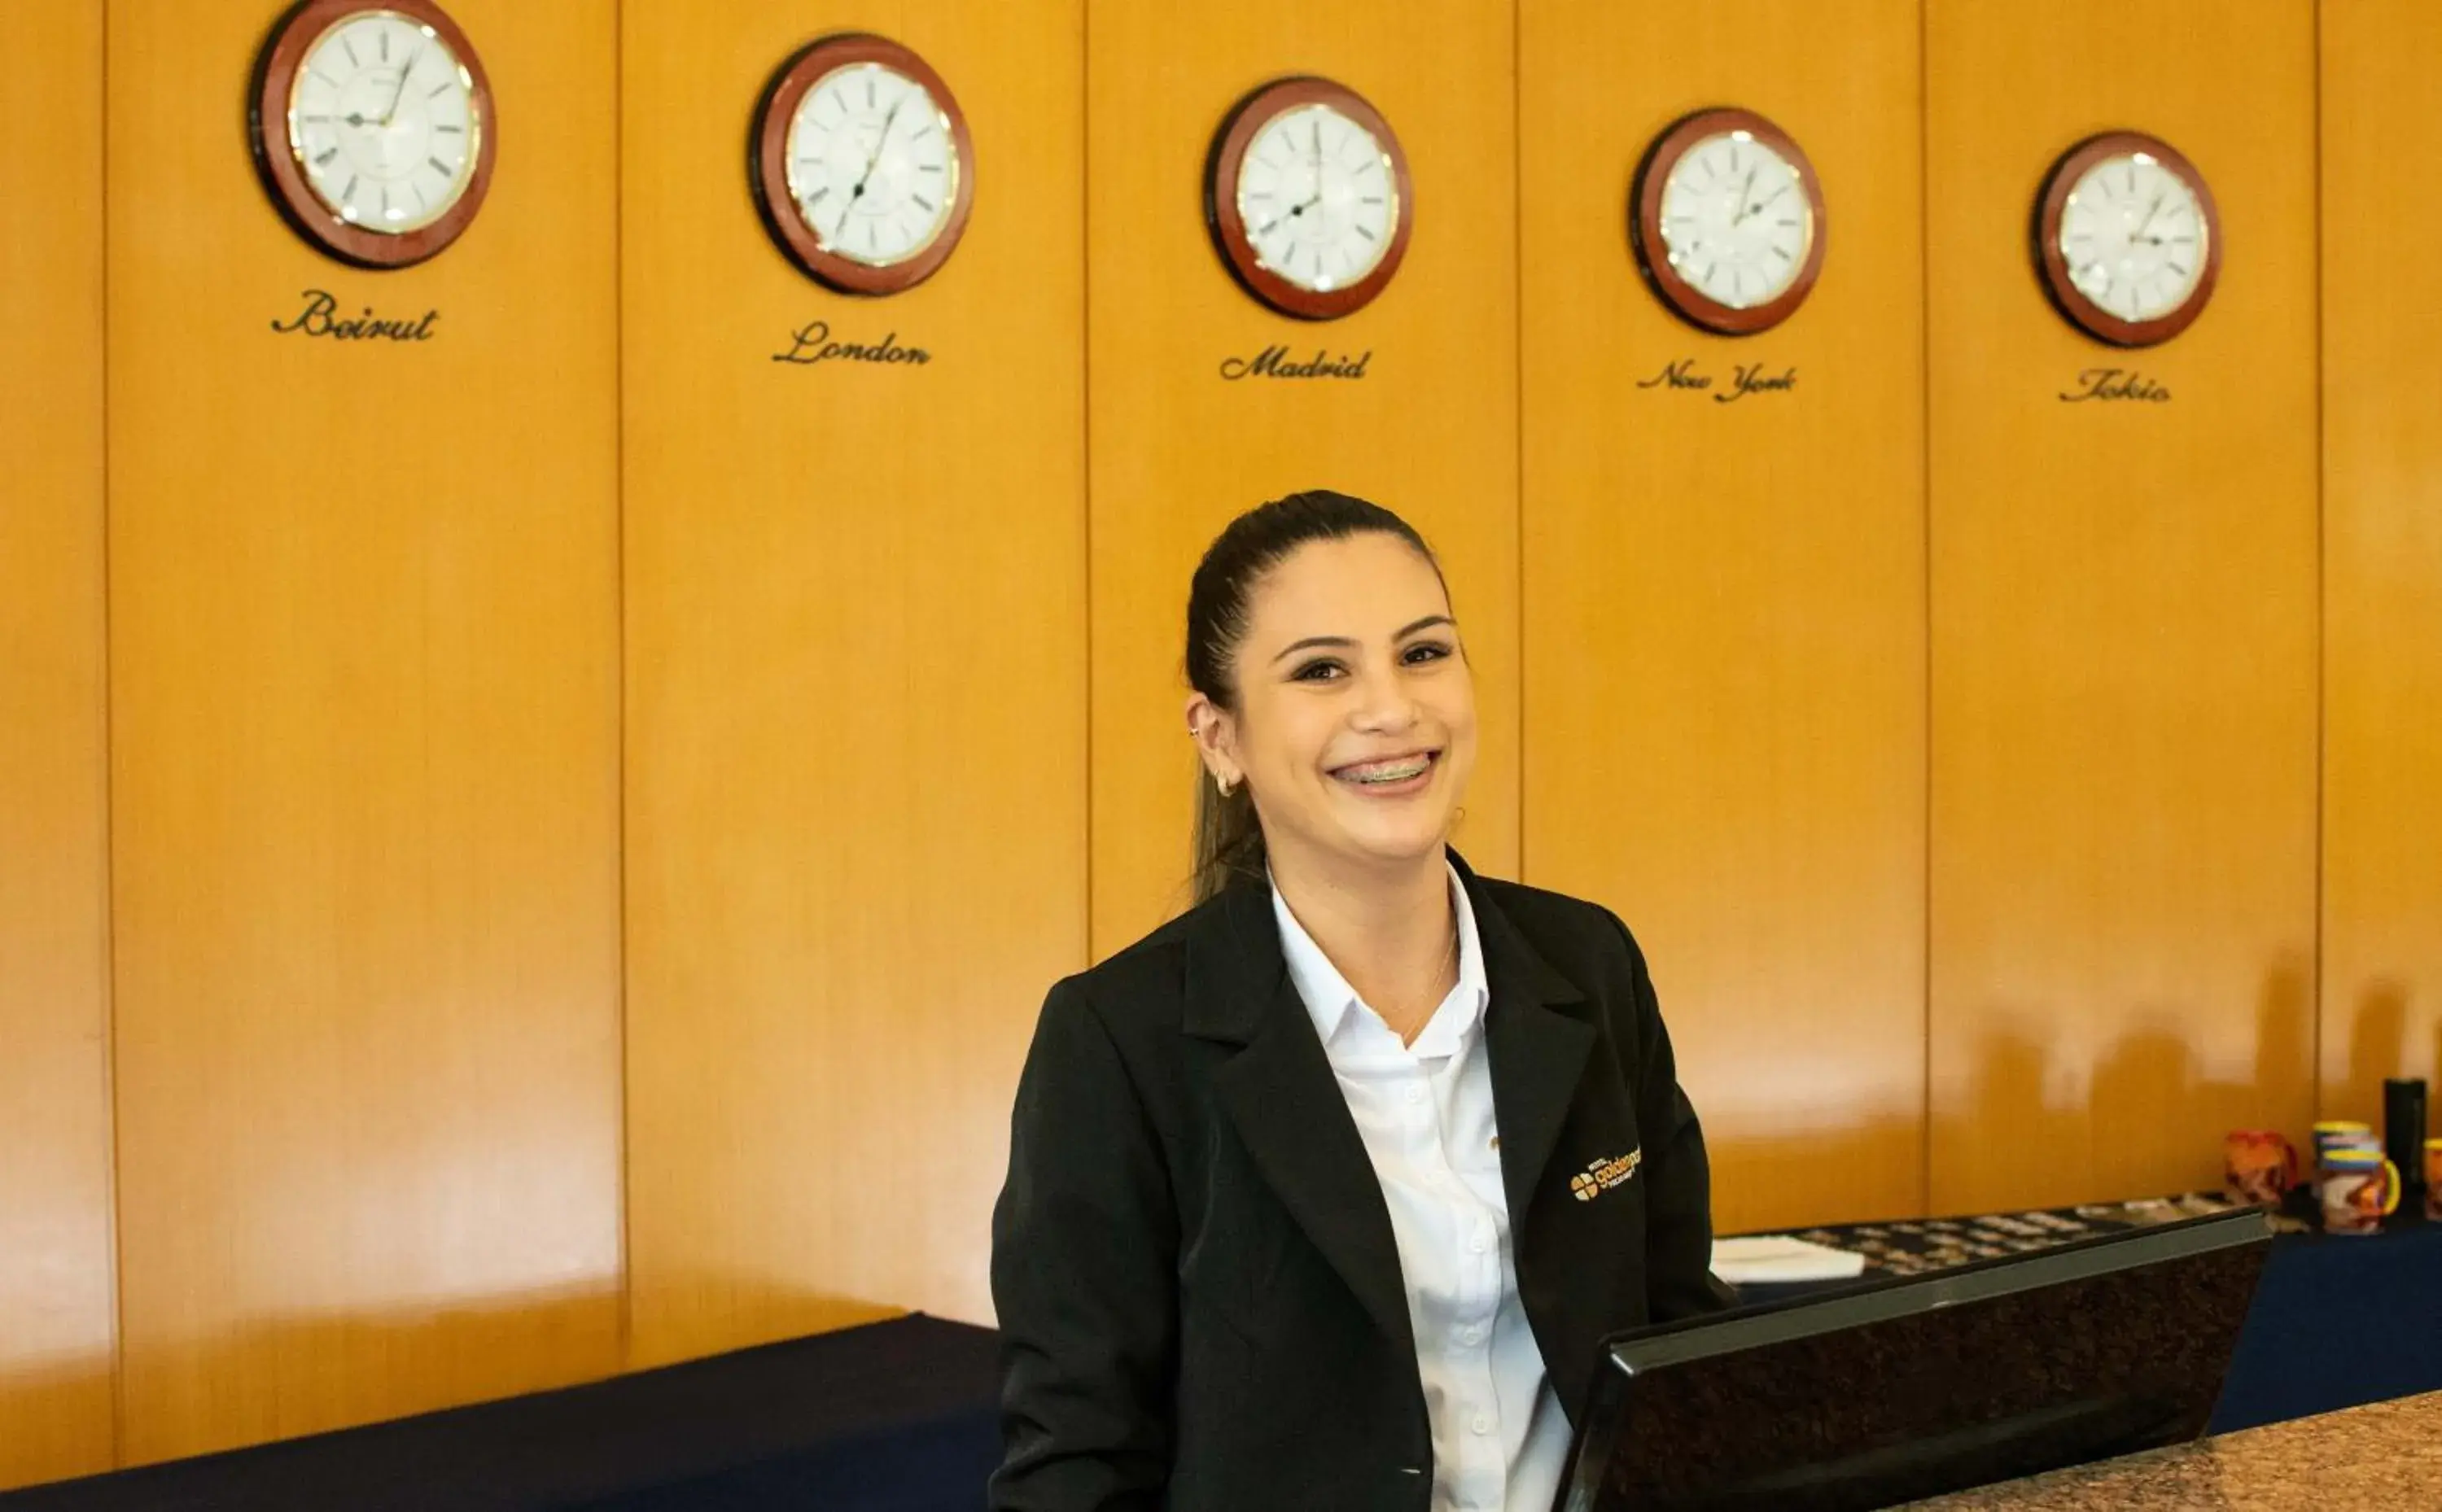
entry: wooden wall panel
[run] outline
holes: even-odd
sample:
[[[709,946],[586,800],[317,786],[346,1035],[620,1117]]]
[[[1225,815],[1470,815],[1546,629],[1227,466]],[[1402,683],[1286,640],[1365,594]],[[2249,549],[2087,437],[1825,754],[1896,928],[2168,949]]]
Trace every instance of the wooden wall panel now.
[[[1527,4],[1522,32],[1525,875],[1531,883],[1602,901],[1628,920],[1649,957],[1689,1088],[1714,1148],[1717,1223],[1730,1229],[1910,1212],[1923,1202],[1924,657],[1919,13],[1914,0],[1850,4],[1831,28],[1806,0],[1680,10]],[[1785,325],[1753,337],[1719,337],[1677,321],[1642,284],[1625,230],[1632,173],[1650,141],[1683,114],[1718,103],[1756,109],[1790,132],[1813,161],[1828,201],[1826,263],[1812,297]],[[1795,376],[1795,389],[1728,397],[1740,365]],[[1648,387],[1671,364],[1711,389]]]
[[[617,1365],[620,1288],[616,522],[615,70],[612,11],[589,0],[452,0],[498,93],[501,154],[491,199],[463,241],[423,267],[377,276],[323,260],[281,225],[252,175],[239,104],[274,6],[237,0],[175,8],[127,0],[110,7],[108,180],[114,888],[127,1458],[146,1461],[601,1375]],[[406,345],[274,334],[316,287],[342,308],[434,319],[431,340]]]
[[[1442,546],[1478,666],[1486,744],[1461,842],[1481,866],[1606,901],[1644,939],[1717,1151],[1723,1228],[2116,1195],[2212,1181],[2223,1127],[2375,1113],[2382,1075],[2441,1073],[2442,446],[2430,432],[2442,288],[2417,253],[2442,228],[2396,175],[2442,158],[2418,65],[2442,51],[2442,21],[2415,0],[2323,5],[2306,0],[2167,0],[2147,17],[2175,54],[2065,46],[2120,18],[2100,0],[2033,9],[1954,0],[1769,1],[1734,18],[1559,5],[1172,8],[1081,0],[883,0],[854,12],[665,0],[453,0],[501,94],[501,182],[467,240],[423,269],[372,275],[319,259],[280,226],[252,178],[237,102],[276,0],[11,0],[0,39],[29,86],[0,93],[0,127],[48,147],[0,161],[0,1484],[99,1468],[114,1455],[113,1348],[124,1348],[122,1451],[137,1462],[509,1392],[919,1307],[977,1320],[1011,1084],[1045,986],[1182,904],[1192,760],[1176,717],[1187,573],[1230,514],[1297,486],[1342,486],[1401,508]],[[939,64],[975,121],[981,191],[964,248],[930,285],[888,301],[832,297],[771,249],[739,180],[754,95],[795,45],[852,26],[900,36]],[[1248,87],[1299,70],[1339,77],[1383,107],[1411,155],[1421,216],[1406,267],[1373,309],[1320,326],[1272,317],[1229,282],[1199,215],[1210,134]],[[1622,225],[1630,173],[1662,123],[1716,101],[1760,108],[1807,144],[1832,193],[1830,261],[1813,302],[1781,332],[1732,342],[1680,327],[1637,284]],[[2027,211],[2050,158],[2085,133],[2124,123],[2169,137],[2213,179],[2230,249],[2213,309],[2174,344],[2128,355],[2085,341],[2043,304],[2026,252]],[[273,335],[312,288],[438,328],[403,348]],[[1797,370],[1798,389],[1726,404],[1637,387],[1672,358]],[[920,369],[773,363],[808,321],[930,351]],[[1219,364],[1274,346],[1371,355],[1364,380],[1224,380]],[[2095,366],[2132,367],[2173,392],[2168,404],[2063,405],[2056,396]]]
[[[2380,1120],[2384,1076],[2442,1077],[2442,429],[2434,422],[2442,377],[2442,274],[2430,252],[2442,239],[2442,208],[2402,184],[2430,184],[2442,166],[2442,119],[2433,112],[2434,65],[2442,57],[2442,9],[2412,0],[2349,0],[2322,9],[2322,105],[2324,692],[2321,1084],[2323,1116]]]
[[[1089,195],[1093,952],[1100,956],[1123,947],[1186,902],[1194,758],[1184,728],[1183,619],[1189,577],[1204,548],[1230,517],[1264,501],[1306,487],[1329,487],[1373,499],[1410,519],[1441,553],[1475,671],[1482,744],[1458,843],[1480,870],[1516,875],[1518,787],[1516,289],[1513,17],[1507,6],[1370,0],[1326,9],[1271,0],[1179,8],[1107,0],[1088,6],[1086,176]],[[1318,325],[1277,316],[1238,290],[1226,272],[1201,219],[1204,157],[1230,107],[1257,84],[1299,72],[1329,76],[1359,92],[1386,117],[1410,160],[1417,215],[1405,264],[1384,294],[1358,315]],[[1371,355],[1363,379],[1222,378],[1220,365],[1278,344],[1297,354]]]
[[[0,505],[0,1486],[103,1469],[111,1463],[114,1327],[108,1084],[103,549],[102,15],[87,0],[34,0],[0,9],[0,51],[19,77],[0,97],[0,140],[42,146],[0,155],[0,457],[7,458],[7,502]]]
[[[772,1],[707,9],[680,0],[629,0],[624,10],[630,1172],[634,1360],[646,1364],[838,1325],[902,1307],[987,1320],[988,1217],[1006,1162],[1008,1107],[1043,992],[1084,961],[1084,703],[1081,20],[1073,5],[924,0],[846,12]],[[929,59],[968,113],[976,144],[976,199],[961,246],[926,284],[884,301],[830,295],[787,264],[755,218],[741,162],[753,105],[771,72],[806,40],[851,26],[890,35]],[[844,340],[925,349],[923,365],[775,364],[794,332],[819,319]]]
[[[2242,6],[2171,0],[2146,16],[2166,48],[2075,46],[2127,20],[2104,0],[2025,7],[1933,0],[1928,9],[1929,408],[1931,513],[1931,1206],[1942,1211],[2111,1197],[2215,1183],[2223,1130],[2248,1122],[2304,1130],[2312,1096],[2317,686],[2314,9],[2308,0]],[[2027,244],[2031,206],[2053,157],[2087,134],[2121,125],[2156,133],[2180,149],[2211,182],[2224,219],[2224,263],[2211,308],[2177,341],[2134,355],[2094,344],[2053,315],[2037,288]],[[2168,402],[2062,402],[2083,369],[2130,368],[2170,391]]]

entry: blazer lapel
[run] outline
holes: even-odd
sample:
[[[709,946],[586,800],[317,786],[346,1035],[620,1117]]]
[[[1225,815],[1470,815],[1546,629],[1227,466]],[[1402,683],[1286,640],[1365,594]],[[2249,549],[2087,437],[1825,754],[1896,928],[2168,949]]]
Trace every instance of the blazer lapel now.
[[[1376,1173],[1313,1025],[1286,973],[1267,885],[1251,881],[1231,885],[1191,938],[1184,1028],[1198,1037],[1241,1047],[1213,1076],[1218,1098],[1259,1170],[1294,1218],[1385,1333],[1412,1355],[1413,1342],[1394,1230]]]
[[[1550,1161],[1597,1034],[1591,1023],[1558,1009],[1585,1001],[1585,993],[1542,957],[1490,900],[1470,869],[1453,858],[1473,906],[1482,945],[1490,999],[1485,1018],[1485,1038],[1501,1143],[1503,1184],[1514,1236],[1526,1233],[1525,1216]]]

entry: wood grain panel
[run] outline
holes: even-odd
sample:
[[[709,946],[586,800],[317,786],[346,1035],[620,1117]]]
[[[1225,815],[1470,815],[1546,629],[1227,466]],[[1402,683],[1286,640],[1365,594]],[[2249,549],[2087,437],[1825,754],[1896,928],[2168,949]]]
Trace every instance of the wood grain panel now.
[[[102,15],[84,0],[32,0],[0,9],[0,51],[19,76],[0,97],[0,140],[44,147],[0,154],[0,456],[8,460],[7,503],[0,505],[0,1486],[100,1470],[111,1464],[114,1328],[108,1082],[103,556]]]
[[[676,0],[630,0],[624,9],[630,1211],[635,1362],[651,1363],[856,1321],[902,1307],[985,1320],[989,1211],[1006,1164],[1007,1110],[1042,993],[1084,961],[1084,706],[1081,15],[1073,6],[933,0],[837,13],[773,0],[708,9]],[[850,22],[912,46],[940,72],[969,118],[976,146],[975,209],[958,249],[928,282],[888,300],[837,297],[797,273],[756,224],[742,164],[752,106],[770,74],[803,43]],[[926,364],[775,363],[817,320],[839,341],[923,349]]]
[[[1458,841],[1480,870],[1515,876],[1518,799],[1516,294],[1513,18],[1507,6],[1370,0],[1321,9],[1277,0],[1186,9],[1109,0],[1088,6],[1086,173],[1089,190],[1093,951],[1101,956],[1124,946],[1188,902],[1190,803],[1197,770],[1183,724],[1183,620],[1189,576],[1206,545],[1235,513],[1300,488],[1327,487],[1370,498],[1408,517],[1440,551],[1475,669],[1482,747]],[[1358,314],[1319,325],[1272,314],[1231,282],[1200,217],[1205,153],[1233,102],[1261,82],[1302,72],[1331,77],[1367,98],[1398,135],[1412,173],[1415,227],[1404,264],[1384,294]],[[1220,365],[1279,344],[1299,356],[1372,354],[1362,379],[1222,378]]]
[[[430,264],[381,275],[318,257],[282,225],[252,176],[238,103],[274,5],[222,0],[188,7],[122,2],[110,8],[108,180],[114,866],[127,1458],[147,1461],[552,1384],[614,1370],[620,1348],[614,20],[588,0],[452,0],[497,91],[501,149],[491,199],[466,236]],[[433,319],[431,340],[405,344],[275,334],[318,287],[344,313]]]
[[[1910,1212],[1923,1203],[1923,526],[1918,7],[1910,0],[1848,4],[1831,27],[1805,0],[1714,10],[1526,6],[1522,44],[1526,880],[1603,902],[1629,921],[1646,950],[1715,1159],[1717,1224],[1726,1230]],[[1829,205],[1821,281],[1788,323],[1752,337],[1714,337],[1678,321],[1641,282],[1626,233],[1631,176],[1648,145],[1680,116],[1722,103],[1755,109],[1790,133],[1813,161]],[[1796,387],[1737,394],[1740,366]],[[1704,390],[1657,381],[1672,364]]]
[[[1931,1205],[1945,1211],[2126,1196],[2216,1183],[2221,1133],[2243,1123],[2304,1129],[2312,1099],[2317,683],[2314,11],[2307,0],[2237,7],[2171,0],[2146,15],[2162,47],[2075,46],[2125,25],[2125,12],[2099,0],[2024,8],[1934,0],[1928,9],[1929,439],[1931,502]],[[2223,213],[2225,256],[2212,306],[2175,342],[2133,354],[2097,345],[2054,315],[2037,288],[2028,246],[2030,209],[2053,157],[2092,132],[2123,126],[2162,136],[2207,175]],[[2062,402],[2084,369],[2130,369],[2170,392],[2168,402]]]
[[[2442,208],[2401,185],[2431,182],[2442,166],[2442,118],[2433,112],[2433,63],[2442,57],[2442,10],[2412,0],[2354,0],[2322,9],[2324,680],[2321,1115],[2380,1121],[2384,1076],[2442,1077],[2442,430],[2433,420],[2442,381],[2442,274],[2429,251],[2442,237]]]

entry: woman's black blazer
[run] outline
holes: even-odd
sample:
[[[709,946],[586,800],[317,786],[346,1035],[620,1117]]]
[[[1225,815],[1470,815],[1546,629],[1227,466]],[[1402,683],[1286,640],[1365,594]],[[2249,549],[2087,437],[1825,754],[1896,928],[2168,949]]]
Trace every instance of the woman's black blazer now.
[[[1286,973],[1267,885],[1249,879],[1048,993],[1015,1099],[1009,1175],[994,1212],[992,1283],[1003,1338],[1003,1463],[992,1481],[991,1505],[1011,1512],[1131,1508],[1422,1512],[1431,1500],[1431,1439],[1393,1230],[1376,1176],[1308,1014]],[[1607,1334],[1722,1306],[1727,1295],[1709,1274],[1709,1173],[1698,1120],[1683,1092],[1643,957],[1624,925],[1598,905],[1477,875],[1457,864],[1478,922],[1490,998],[1484,1024],[1521,1296],[1553,1386],[1575,1422]]]

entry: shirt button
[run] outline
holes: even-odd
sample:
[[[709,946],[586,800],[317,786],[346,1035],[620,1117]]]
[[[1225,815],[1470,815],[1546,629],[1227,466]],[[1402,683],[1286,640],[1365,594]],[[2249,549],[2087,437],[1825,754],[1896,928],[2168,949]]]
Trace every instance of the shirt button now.
[[[1471,1345],[1480,1343],[1485,1336],[1483,1325],[1468,1325],[1462,1329],[1459,1336],[1462,1342]]]
[[[1488,1247],[1486,1238],[1480,1232],[1471,1239],[1469,1248],[1472,1252],[1479,1254],[1485,1252]]]
[[[1480,1435],[1490,1433],[1493,1425],[1491,1417],[1487,1414],[1480,1412],[1474,1416],[1470,1425],[1472,1431]]]
[[[1425,1089],[1421,1084],[1412,1084],[1406,1089],[1406,1098],[1411,1103],[1421,1102],[1425,1097]]]

